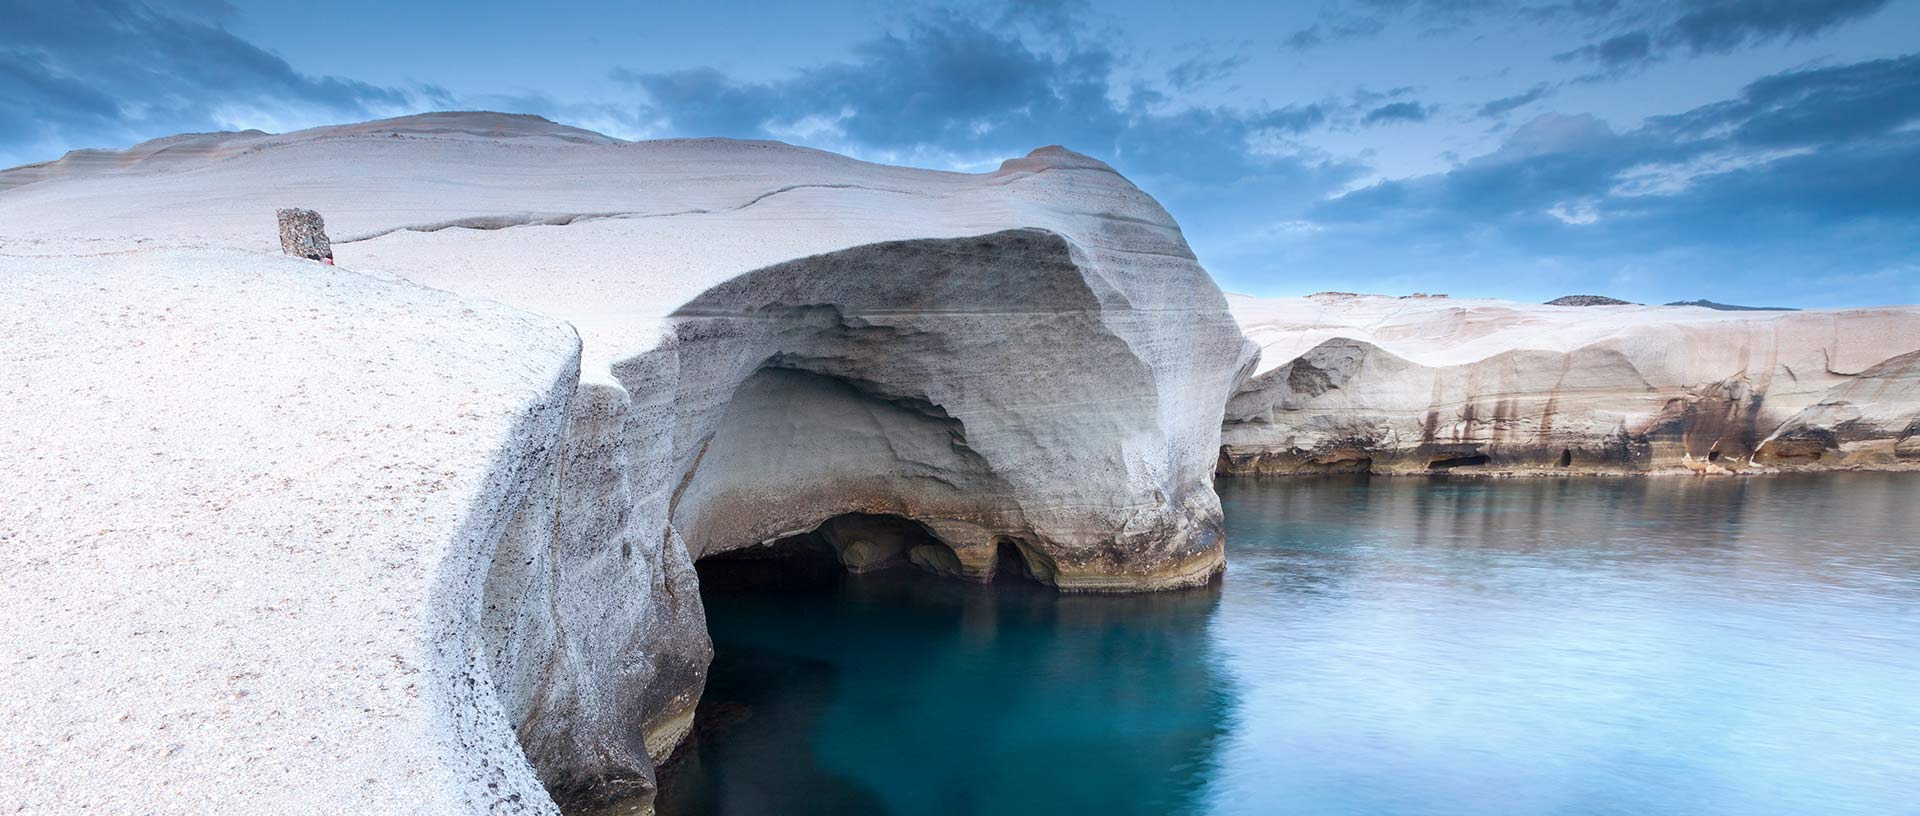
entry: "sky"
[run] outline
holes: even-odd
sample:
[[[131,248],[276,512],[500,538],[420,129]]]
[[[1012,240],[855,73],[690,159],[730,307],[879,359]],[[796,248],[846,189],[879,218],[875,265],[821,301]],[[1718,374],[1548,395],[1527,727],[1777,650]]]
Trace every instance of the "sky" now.
[[[770,138],[889,163],[980,173],[1042,145],[1060,144],[1107,161],[1167,206],[1223,289],[1265,296],[1341,291],[1541,300],[1589,292],[1649,303],[1702,298],[1728,303],[1817,307],[1920,303],[1920,0],[1275,0],[891,2],[547,2],[343,0],[0,0],[0,167],[49,160],[75,148],[119,148],[172,133],[255,128],[282,131],[431,110],[478,109],[531,113],[627,139],[703,136]]]

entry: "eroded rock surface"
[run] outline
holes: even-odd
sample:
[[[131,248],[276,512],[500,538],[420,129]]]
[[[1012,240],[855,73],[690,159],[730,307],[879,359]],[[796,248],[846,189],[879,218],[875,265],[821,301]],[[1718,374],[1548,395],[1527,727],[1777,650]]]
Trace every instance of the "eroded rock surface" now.
[[[490,663],[486,578],[495,558],[541,535],[553,516],[569,404],[577,381],[578,339],[564,324],[494,304],[284,257],[241,252],[161,250],[90,257],[0,258],[0,490],[0,808],[25,813],[539,813],[553,810],[515,740],[507,712],[526,691]]]
[[[1754,472],[1773,469],[1920,468],[1915,452],[1920,393],[1916,393],[1916,350],[1920,350],[1920,307],[1793,312],[1731,312],[1701,308],[1616,305],[1599,308],[1537,306],[1498,301],[1326,294],[1292,299],[1229,298],[1250,337],[1263,346],[1263,367],[1228,404],[1219,469],[1232,475],[1363,471],[1379,473],[1537,473]]]
[[[295,133],[187,136],[0,173],[0,256],[67,269],[60,295],[109,315],[128,297],[95,270],[137,276],[167,252],[187,269],[174,283],[218,298],[230,279],[267,268],[311,276],[281,284],[333,293],[341,316],[267,312],[237,321],[221,342],[278,362],[290,383],[314,357],[341,390],[385,413],[371,436],[314,410],[243,430],[242,441],[313,435],[340,446],[384,445],[400,469],[445,469],[468,481],[486,467],[533,474],[519,493],[435,515],[453,528],[485,527],[479,539],[384,519],[399,531],[359,537],[355,494],[311,496],[285,534],[296,542],[322,524],[345,538],[284,591],[288,603],[332,599],[311,613],[312,636],[282,643],[275,603],[218,609],[222,625],[274,646],[272,655],[239,654],[216,669],[274,678],[336,653],[357,655],[359,630],[327,623],[362,613],[368,596],[413,611],[465,609],[465,617],[397,628],[396,658],[412,666],[421,631],[441,632],[432,659],[481,670],[386,682],[384,672],[328,674],[356,695],[406,712],[383,726],[420,745],[417,765],[288,759],[283,772],[326,787],[394,791],[432,784],[423,804],[356,801],[341,810],[552,811],[527,785],[535,775],[563,799],[593,800],[650,791],[653,767],[688,729],[709,656],[692,561],[811,534],[826,537],[850,566],[904,564],[982,581],[1006,565],[1066,590],[1143,590],[1203,583],[1221,567],[1221,511],[1210,485],[1223,404],[1255,356],[1167,213],[1103,163],[1053,147],[976,176],[885,167],[779,144],[714,140],[623,143],[528,116],[438,114]],[[534,324],[578,330],[579,362],[543,398],[473,404],[440,392],[500,376],[419,360],[426,337],[382,340],[427,387],[370,389],[353,377],[362,360],[328,333],[388,313],[357,294],[363,286],[426,294],[402,280],[442,290],[435,303],[469,303],[476,322],[515,306]],[[325,216],[339,270],[267,257],[275,250],[274,207],[291,199]],[[55,496],[10,508],[5,527],[53,560],[83,534],[23,525],[62,507]],[[339,558],[461,578],[466,583],[394,585],[324,568]],[[194,811],[169,796],[171,775],[206,769],[155,765],[121,792],[159,810]],[[89,422],[148,422],[186,439],[198,428],[132,400]],[[91,707],[14,696],[8,717],[91,718]],[[208,383],[154,378],[144,386],[158,401],[226,398]],[[158,551],[185,568],[221,569],[225,552],[178,542]],[[147,461],[131,461],[86,488],[114,496],[146,478]],[[399,442],[447,434],[475,445],[467,460]],[[521,425],[467,436],[461,421],[521,409]],[[299,481],[304,470],[269,461],[237,483]],[[318,703],[352,729],[384,708]],[[73,625],[130,611],[108,603],[59,613]],[[180,319],[211,322],[231,315],[183,295]],[[304,727],[266,719],[259,740],[306,740]],[[180,739],[211,762],[241,761],[201,736]],[[37,765],[7,776],[33,786],[66,772]],[[31,654],[58,646],[16,627],[7,634]],[[131,687],[164,700],[162,663]],[[72,395],[57,376],[41,376],[48,406]],[[69,766],[84,769],[105,742],[70,749]],[[274,338],[293,327],[308,345],[284,356]],[[211,516],[181,533],[230,538]],[[434,754],[424,732],[468,734]],[[42,602],[18,596],[12,620],[31,619]],[[35,561],[20,580],[53,580],[60,571]],[[861,520],[899,518],[926,539]],[[490,776],[465,774],[469,757],[484,757]],[[396,551],[377,544],[410,536],[423,543]],[[19,478],[65,480],[33,464]],[[305,800],[255,810],[310,810]]]

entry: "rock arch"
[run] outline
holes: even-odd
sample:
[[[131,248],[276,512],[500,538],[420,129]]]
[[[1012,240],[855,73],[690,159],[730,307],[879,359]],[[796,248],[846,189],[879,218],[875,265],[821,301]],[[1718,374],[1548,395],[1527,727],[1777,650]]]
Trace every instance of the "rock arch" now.
[[[1008,571],[1066,591],[1138,591],[1205,584],[1223,563],[1219,502],[1208,484],[1214,433],[1168,417],[1213,413],[1251,355],[1217,312],[1137,308],[1094,254],[1066,236],[1042,229],[1012,229],[968,237],[879,242],[775,264],[716,284],[668,315],[667,341],[647,352],[612,363],[609,380],[582,379],[561,460],[556,537],[502,545],[488,590],[489,629],[512,629],[529,605],[552,604],[557,622],[498,649],[496,684],[536,692],[506,705],[531,761],[558,796],[596,799],[652,788],[651,768],[688,729],[710,655],[692,562],[806,536],[824,537],[850,570],[903,564],[981,582]],[[1198,371],[1185,366],[1187,333],[1245,355]]]

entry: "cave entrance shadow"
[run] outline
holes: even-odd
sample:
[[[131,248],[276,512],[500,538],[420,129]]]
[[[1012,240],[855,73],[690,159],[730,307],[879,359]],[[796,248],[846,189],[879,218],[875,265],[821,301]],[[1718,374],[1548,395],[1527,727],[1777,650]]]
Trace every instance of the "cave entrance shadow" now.
[[[691,740],[662,768],[658,812],[664,816],[716,813],[905,813],[953,816],[987,813],[1089,812],[1131,814],[1191,812],[1202,797],[1202,775],[1232,719],[1232,701],[1206,636],[1221,596],[1221,583],[1151,594],[1065,594],[1028,577],[1046,564],[1030,561],[1016,536],[992,540],[990,580],[955,580],[906,563],[860,573],[848,572],[833,544],[812,532],[760,549],[758,556],[715,556],[697,563],[716,656]],[[929,761],[928,756],[970,758],[963,762]]]
[[[1011,582],[1034,586],[1042,586],[1050,583],[1052,568],[1029,544],[1009,537],[995,539],[993,557],[994,567],[989,579],[995,584]]]

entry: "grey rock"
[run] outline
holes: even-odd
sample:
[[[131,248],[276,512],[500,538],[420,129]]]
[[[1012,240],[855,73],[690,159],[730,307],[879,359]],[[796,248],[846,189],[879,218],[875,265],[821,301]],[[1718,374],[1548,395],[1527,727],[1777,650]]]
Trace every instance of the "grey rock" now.
[[[333,257],[331,242],[325,230],[324,221],[319,213],[309,209],[293,208],[277,209],[280,244],[285,254],[316,261],[329,260]]]
[[[1726,304],[1703,299],[1688,301],[1677,301],[1664,304],[1668,306],[1686,306],[1704,308],[1725,311],[1797,311],[1791,307],[1749,306]]]
[[[1575,307],[1631,305],[1630,302],[1606,296],[1584,294],[1563,296],[1546,302],[1545,305],[1558,306],[1570,306]]]

